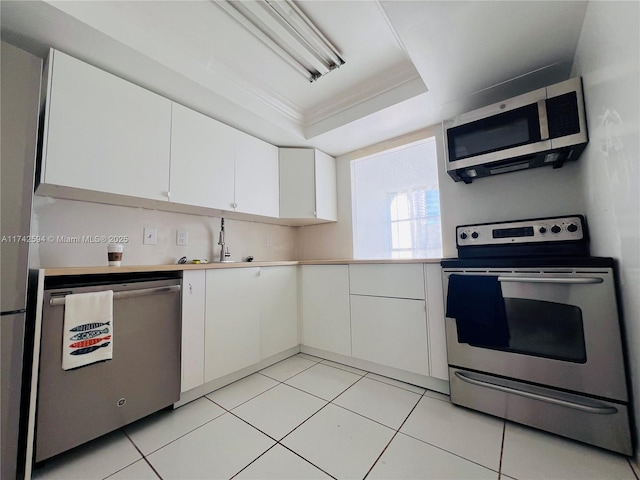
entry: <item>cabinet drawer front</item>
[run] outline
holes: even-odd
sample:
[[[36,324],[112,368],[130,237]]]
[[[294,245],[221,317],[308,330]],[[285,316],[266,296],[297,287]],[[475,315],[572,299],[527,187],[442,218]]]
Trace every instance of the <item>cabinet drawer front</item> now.
[[[429,367],[425,301],[351,295],[351,315],[352,355],[357,358],[423,375],[429,375]]]
[[[363,265],[350,265],[350,294],[416,299],[425,300],[424,276],[422,264],[365,264]]]

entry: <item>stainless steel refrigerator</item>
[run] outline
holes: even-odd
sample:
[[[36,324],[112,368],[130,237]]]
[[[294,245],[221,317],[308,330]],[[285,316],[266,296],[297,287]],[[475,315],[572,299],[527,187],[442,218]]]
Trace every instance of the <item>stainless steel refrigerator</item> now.
[[[24,414],[21,419],[23,360],[27,314],[27,286],[28,278],[31,212],[37,137],[38,119],[42,63],[41,59],[3,41],[0,45],[1,68],[0,77],[1,118],[0,155],[0,260],[1,267],[0,288],[1,415],[0,422],[1,441],[0,476],[3,480],[18,478],[22,475],[24,466],[18,460],[23,455],[24,445],[20,445]]]

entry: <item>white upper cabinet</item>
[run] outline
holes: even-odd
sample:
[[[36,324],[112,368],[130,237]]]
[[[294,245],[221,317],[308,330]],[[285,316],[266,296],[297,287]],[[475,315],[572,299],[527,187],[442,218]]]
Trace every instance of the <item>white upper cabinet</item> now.
[[[173,103],[171,126],[171,155],[170,186],[171,202],[202,207],[234,211],[234,164],[236,140],[240,132],[222,123],[176,103]]]
[[[287,219],[299,219],[301,224],[319,223],[329,221],[337,221],[336,165],[335,159],[315,149],[295,148],[280,148],[279,154],[280,172],[280,218]]]
[[[169,185],[171,102],[167,99],[58,51],[51,49],[48,61],[48,79],[41,182],[45,184],[157,200],[167,200]]]
[[[333,221],[337,221],[337,207],[336,162],[334,158],[320,151],[315,150],[315,185],[316,207],[316,218]]]
[[[171,162],[170,189],[171,201],[177,203],[277,218],[279,214],[279,193],[278,148],[261,140],[239,131],[218,121],[178,104],[173,103],[171,142]]]
[[[238,132],[235,150],[235,211],[239,212],[271,217],[279,218],[279,180],[278,147],[272,145],[259,139],[244,133]]]

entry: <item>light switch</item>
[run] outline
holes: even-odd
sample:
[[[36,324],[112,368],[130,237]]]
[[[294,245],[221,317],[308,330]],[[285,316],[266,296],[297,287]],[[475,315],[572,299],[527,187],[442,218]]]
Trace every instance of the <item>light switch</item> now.
[[[157,228],[153,227],[145,227],[144,230],[143,244],[148,245],[156,245],[157,243]]]
[[[185,230],[177,230],[176,235],[176,245],[179,246],[187,246],[188,244],[188,232]]]

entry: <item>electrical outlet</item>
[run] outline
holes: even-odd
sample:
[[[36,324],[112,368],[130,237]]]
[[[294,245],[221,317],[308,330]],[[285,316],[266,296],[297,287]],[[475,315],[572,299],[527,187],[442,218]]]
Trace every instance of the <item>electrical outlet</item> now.
[[[272,237],[269,235],[267,235],[266,238],[266,246],[268,247],[272,247]]]
[[[145,227],[144,230],[143,244],[148,245],[156,245],[157,243],[157,228],[153,227]]]
[[[177,230],[176,235],[176,245],[179,246],[187,246],[188,244],[188,232],[185,230]]]

